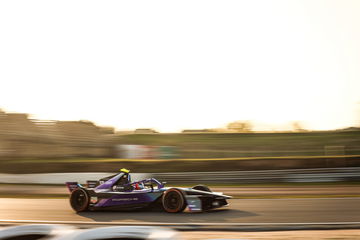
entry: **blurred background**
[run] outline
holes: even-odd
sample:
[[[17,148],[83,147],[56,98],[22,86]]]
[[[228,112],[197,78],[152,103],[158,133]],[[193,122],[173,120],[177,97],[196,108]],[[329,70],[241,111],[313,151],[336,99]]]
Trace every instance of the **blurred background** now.
[[[8,174],[64,173],[68,177],[67,173],[80,173],[94,172],[111,173],[122,167],[128,168],[137,173],[151,174],[171,183],[215,183],[227,185],[267,182],[318,182],[359,181],[360,153],[360,127],[349,127],[342,129],[322,131],[308,130],[302,128],[299,122],[294,122],[292,130],[276,131],[254,131],[250,121],[236,121],[228,123],[226,128],[208,129],[185,129],[178,133],[162,133],[149,128],[134,129],[133,131],[118,131],[111,127],[101,127],[90,121],[48,121],[33,119],[22,113],[12,113],[1,111],[0,116],[0,163],[3,183],[11,183],[11,181],[20,181]],[[67,179],[61,179],[57,183],[62,184]],[[33,175],[36,179],[41,175]],[[39,182],[35,179],[33,183]]]
[[[2,172],[15,173],[78,171],[112,171],[122,165],[136,167],[136,171],[153,172],[169,171],[176,166],[176,170],[191,171],[250,170],[309,168],[324,168],[359,167],[360,145],[360,127],[354,127],[324,131],[311,131],[303,129],[296,122],[292,131],[279,131],[257,132],[253,131],[249,122],[236,121],[229,123],[225,129],[186,129],[179,133],[160,133],[152,129],[136,129],[132,131],[116,131],[111,127],[100,127],[89,121],[48,121],[32,119],[26,114],[18,113],[8,113],[0,111],[0,155]],[[153,165],[154,160],[162,161],[162,164]],[[218,160],[224,164],[218,165]],[[137,162],[141,160],[150,160]]]
[[[30,1],[0,1],[0,220],[5,224],[11,220],[42,221],[129,222],[155,223],[164,222],[199,224],[228,224],[235,227],[241,224],[259,224],[257,229],[270,229],[269,223],[307,224],[299,226],[307,230],[312,222],[333,229],[336,222],[343,227],[360,229],[360,93],[360,2],[355,0],[287,1],[283,0],[227,1],[147,1],[125,2],[69,1],[53,2],[40,0]],[[67,203],[68,193],[63,182],[94,180],[116,173],[121,168],[127,168],[139,178],[154,177],[173,186],[191,186],[204,183],[213,190],[234,196],[228,211],[199,215],[180,215],[174,218],[157,213],[125,214],[121,216],[108,213],[82,215],[73,213]]]

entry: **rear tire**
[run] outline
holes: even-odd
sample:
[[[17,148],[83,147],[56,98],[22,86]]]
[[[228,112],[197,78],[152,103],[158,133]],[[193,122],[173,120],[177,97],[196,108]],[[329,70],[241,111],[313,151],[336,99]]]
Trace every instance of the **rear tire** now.
[[[183,192],[181,190],[173,188],[172,188],[168,190],[163,194],[162,201],[163,208],[169,213],[178,213],[184,211],[184,208],[185,210],[187,204],[186,203]]]
[[[204,185],[197,185],[195,186],[191,189],[197,190],[209,192],[213,192],[209,189],[210,188]]]
[[[88,209],[89,201],[89,197],[87,193],[84,189],[78,188],[73,191],[72,192],[70,198],[70,204],[73,209],[77,212],[82,212],[87,210]]]

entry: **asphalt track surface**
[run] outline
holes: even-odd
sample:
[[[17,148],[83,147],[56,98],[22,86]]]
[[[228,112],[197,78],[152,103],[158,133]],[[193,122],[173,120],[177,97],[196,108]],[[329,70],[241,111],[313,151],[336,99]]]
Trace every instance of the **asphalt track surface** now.
[[[67,199],[32,199],[10,198],[0,198],[0,220],[21,220],[56,221],[106,222],[127,222],[184,223],[282,223],[316,223],[325,222],[329,223],[342,222],[360,222],[360,198],[300,198],[296,199],[292,198],[286,199],[231,199],[229,207],[213,211],[202,213],[194,213],[186,212],[178,214],[171,214],[160,211],[113,212],[86,212],[77,214],[71,208]]]

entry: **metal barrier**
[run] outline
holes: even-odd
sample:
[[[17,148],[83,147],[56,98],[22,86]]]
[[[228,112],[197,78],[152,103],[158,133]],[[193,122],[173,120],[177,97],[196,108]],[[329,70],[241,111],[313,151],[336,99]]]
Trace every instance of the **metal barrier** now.
[[[162,181],[165,181],[169,183],[192,183],[196,182],[203,183],[254,183],[277,182],[330,182],[353,181],[360,181],[360,167],[355,167],[351,168],[327,168],[305,169],[277,170],[246,171],[237,171],[215,172],[190,172],[168,173],[155,173],[151,175],[156,178]]]
[[[303,169],[279,170],[244,171],[229,171],[207,172],[184,172],[162,173],[132,173],[132,181],[153,177],[161,181],[165,181],[171,184],[184,183],[222,183],[226,184],[239,183],[256,183],[279,182],[333,182],[360,181],[360,167],[347,168],[325,168]],[[0,174],[0,183],[11,183],[56,184],[62,184],[67,181],[77,181],[84,184],[88,180],[96,180],[100,178],[114,174],[115,173],[49,173],[47,174]]]

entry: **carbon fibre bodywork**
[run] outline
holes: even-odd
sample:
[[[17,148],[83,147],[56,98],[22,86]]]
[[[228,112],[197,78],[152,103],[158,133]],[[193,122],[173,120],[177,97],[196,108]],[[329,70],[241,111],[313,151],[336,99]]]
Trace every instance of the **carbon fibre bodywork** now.
[[[189,211],[204,211],[228,205],[226,200],[232,197],[218,193],[199,190],[192,188],[175,188],[165,187],[164,184],[153,178],[135,182],[131,182],[130,174],[122,173],[117,174],[97,181],[88,181],[88,186],[84,187],[76,182],[67,182],[66,184],[69,190],[72,194],[70,198],[70,203],[74,210],[78,211],[72,198],[82,199],[81,202],[85,206],[80,210],[131,210],[155,206],[164,204],[164,194],[175,189],[183,196],[185,204]],[[118,184],[125,179],[125,183]],[[72,196],[76,193],[78,196]],[[80,200],[76,200],[79,202],[80,205]]]

